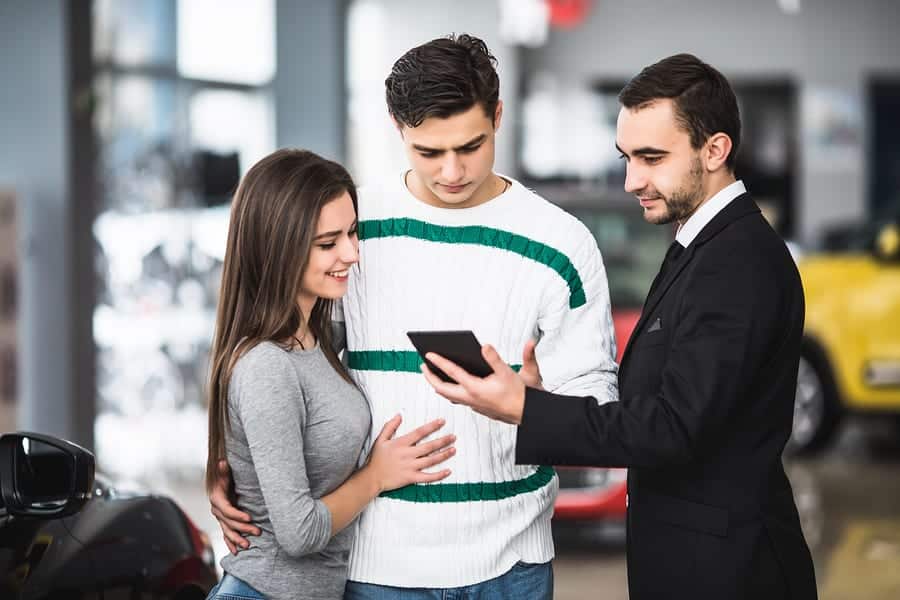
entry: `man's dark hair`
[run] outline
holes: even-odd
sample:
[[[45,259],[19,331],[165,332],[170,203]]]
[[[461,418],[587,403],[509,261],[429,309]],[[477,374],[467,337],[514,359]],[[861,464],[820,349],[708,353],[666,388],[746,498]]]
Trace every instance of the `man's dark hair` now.
[[[697,150],[716,132],[726,133],[732,140],[732,148],[725,165],[733,171],[740,140],[741,126],[738,104],[734,93],[728,81],[719,71],[691,54],[676,54],[645,68],[622,89],[618,97],[620,104],[629,109],[639,109],[665,97],[674,101],[676,118],[683,129],[689,134],[692,147]]]
[[[480,104],[489,118],[493,121],[499,97],[499,79],[496,70],[496,60],[482,40],[467,34],[459,34],[436,39],[408,51],[394,63],[392,71],[385,81],[387,106],[391,115],[399,124],[410,127],[416,127],[430,117],[446,118],[466,111],[476,104]]]

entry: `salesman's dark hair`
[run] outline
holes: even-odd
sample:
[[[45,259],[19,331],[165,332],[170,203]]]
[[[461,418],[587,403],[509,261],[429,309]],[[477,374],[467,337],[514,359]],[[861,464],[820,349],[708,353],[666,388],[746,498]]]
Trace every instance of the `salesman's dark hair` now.
[[[741,121],[736,97],[728,81],[719,71],[691,54],[682,53],[668,57],[645,68],[622,89],[618,97],[620,104],[629,109],[640,109],[660,99],[673,99],[677,120],[690,137],[692,147],[699,150],[712,134],[720,132],[727,134],[732,140],[732,148],[725,165],[733,172],[741,134]]]
[[[391,72],[385,81],[387,107],[392,117],[400,124],[409,127],[416,127],[429,117],[446,118],[466,111],[476,104],[480,104],[488,117],[493,121],[499,97],[499,79],[496,69],[496,60],[482,40],[466,33],[433,40],[408,51],[395,62]]]

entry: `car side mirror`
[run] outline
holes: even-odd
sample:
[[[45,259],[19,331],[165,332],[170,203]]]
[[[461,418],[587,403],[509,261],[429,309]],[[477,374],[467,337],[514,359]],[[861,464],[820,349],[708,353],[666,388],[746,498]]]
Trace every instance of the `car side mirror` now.
[[[896,223],[889,223],[880,229],[875,239],[874,250],[875,256],[881,260],[891,262],[900,262],[900,226]]]
[[[87,450],[70,442],[51,436],[34,433],[18,432],[0,436],[0,492],[8,514],[18,516],[42,518],[58,518],[76,513],[91,497],[93,491],[95,462],[93,454]]]

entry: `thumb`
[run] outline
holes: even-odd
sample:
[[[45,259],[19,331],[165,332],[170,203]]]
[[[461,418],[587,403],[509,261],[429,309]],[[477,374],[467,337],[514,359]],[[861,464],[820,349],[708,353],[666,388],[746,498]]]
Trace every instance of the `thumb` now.
[[[384,442],[392,439],[400,425],[402,421],[402,416],[398,414],[385,423],[378,437],[377,442]]]
[[[538,368],[535,354],[535,350],[537,342],[533,339],[529,339],[525,344],[523,352],[523,366],[528,368],[533,367],[536,371]]]
[[[494,347],[488,344],[482,347],[482,354],[485,360],[495,373],[499,373],[503,370],[509,368],[494,348]]]

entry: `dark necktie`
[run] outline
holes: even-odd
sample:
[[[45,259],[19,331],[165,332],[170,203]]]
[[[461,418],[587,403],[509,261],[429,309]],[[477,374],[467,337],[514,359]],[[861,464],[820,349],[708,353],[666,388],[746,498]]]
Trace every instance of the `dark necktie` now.
[[[664,279],[665,275],[678,260],[684,251],[684,248],[677,240],[672,242],[666,253],[659,271],[652,283],[648,293],[648,297],[652,295],[659,283]]]

